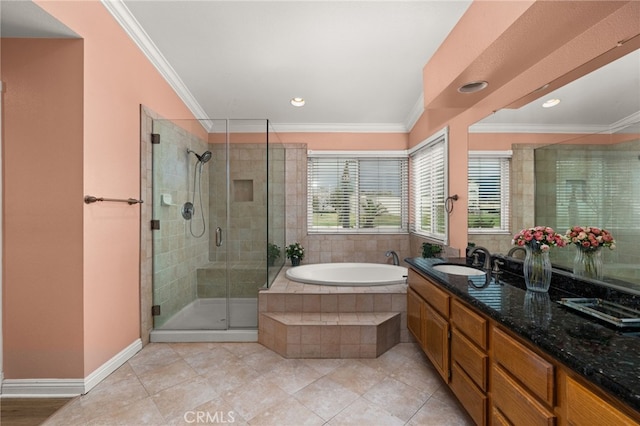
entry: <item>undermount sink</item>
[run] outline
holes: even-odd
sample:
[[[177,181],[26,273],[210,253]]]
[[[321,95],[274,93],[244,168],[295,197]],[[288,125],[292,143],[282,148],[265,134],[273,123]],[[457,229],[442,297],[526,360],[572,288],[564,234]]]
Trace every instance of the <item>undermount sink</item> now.
[[[432,268],[437,271],[449,274],[458,275],[468,276],[485,275],[485,271],[481,270],[467,266],[458,264],[446,264],[444,263],[442,264],[433,265]]]

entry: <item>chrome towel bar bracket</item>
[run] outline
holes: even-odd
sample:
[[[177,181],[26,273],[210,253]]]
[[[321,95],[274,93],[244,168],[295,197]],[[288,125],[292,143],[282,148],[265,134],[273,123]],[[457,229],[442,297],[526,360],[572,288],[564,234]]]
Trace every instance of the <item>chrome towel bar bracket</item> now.
[[[109,202],[125,202],[129,204],[129,205],[140,204],[141,204],[145,201],[132,198],[126,199],[114,199],[110,198],[98,197],[87,195],[84,197],[84,201],[87,205],[88,204],[94,203],[100,201],[100,202],[104,201]]]

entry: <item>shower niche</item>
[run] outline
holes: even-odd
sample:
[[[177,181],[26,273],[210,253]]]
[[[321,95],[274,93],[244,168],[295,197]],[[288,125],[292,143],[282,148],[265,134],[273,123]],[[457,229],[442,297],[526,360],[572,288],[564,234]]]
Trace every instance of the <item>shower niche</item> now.
[[[284,148],[266,120],[176,120],[154,119],[152,133],[157,135],[152,148],[152,169],[153,217],[158,229],[152,231],[153,257],[153,326],[150,341],[257,341],[257,303],[259,290],[270,285],[284,263],[283,259],[270,267],[267,261],[268,243],[284,246]],[[164,202],[169,196],[171,203]]]

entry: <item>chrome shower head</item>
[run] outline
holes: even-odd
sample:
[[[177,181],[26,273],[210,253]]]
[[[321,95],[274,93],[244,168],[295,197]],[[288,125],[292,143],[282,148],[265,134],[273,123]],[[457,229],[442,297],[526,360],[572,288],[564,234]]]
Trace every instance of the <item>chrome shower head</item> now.
[[[204,164],[205,163],[209,161],[212,157],[212,153],[208,150],[204,152],[203,153],[202,155],[198,157],[199,161]]]
[[[212,157],[212,153],[208,150],[204,152],[204,153],[200,155],[196,153],[196,152],[189,149],[187,149],[187,153],[192,153],[197,157],[198,161],[202,163],[203,164],[209,161]]]

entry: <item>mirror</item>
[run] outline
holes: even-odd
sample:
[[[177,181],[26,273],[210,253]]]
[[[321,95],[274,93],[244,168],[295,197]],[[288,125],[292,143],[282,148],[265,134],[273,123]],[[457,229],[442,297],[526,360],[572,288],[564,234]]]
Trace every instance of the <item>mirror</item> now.
[[[608,284],[640,291],[640,190],[640,50],[636,50],[518,109],[502,109],[470,127],[470,140],[475,132],[482,132],[484,140],[493,135],[504,140],[506,134],[526,143],[511,145],[513,149],[510,200],[512,208],[511,229],[515,232],[523,228],[538,225],[550,226],[563,234],[571,226],[597,226],[611,231],[616,241],[616,250],[603,249],[604,276],[600,280]],[[572,270],[576,246],[551,251],[553,266]],[[560,103],[552,108],[542,108],[541,104],[548,99],[559,99]],[[502,240],[495,251],[505,253],[508,249]],[[482,242],[482,236],[469,234],[469,241]],[[532,179],[527,180],[527,171],[532,174]]]

